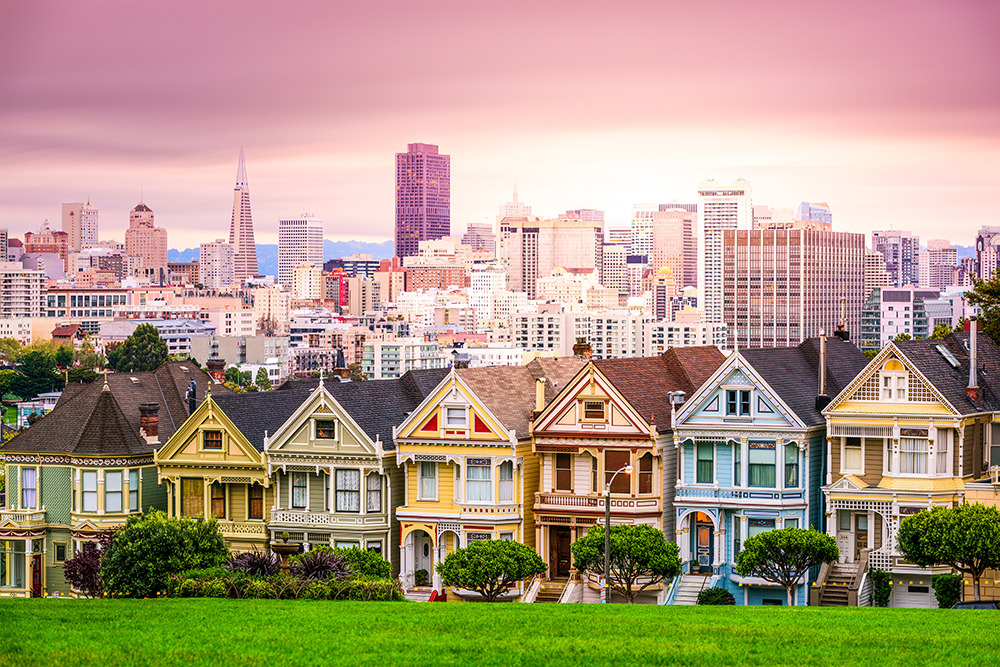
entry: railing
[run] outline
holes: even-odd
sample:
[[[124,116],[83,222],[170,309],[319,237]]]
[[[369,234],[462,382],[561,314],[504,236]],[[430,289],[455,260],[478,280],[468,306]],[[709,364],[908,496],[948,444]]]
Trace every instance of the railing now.
[[[763,500],[803,500],[803,489],[795,489],[775,490],[767,489],[744,490],[689,487],[677,487],[675,498],[704,499]]]
[[[860,586],[858,592],[858,597],[857,606],[862,607],[872,606],[872,601],[873,583],[867,571],[862,576]]]
[[[536,503],[541,504],[557,506],[578,507],[598,507],[598,499],[589,497],[570,495],[560,495],[541,493],[536,493]]]
[[[673,604],[680,586],[683,575],[683,573],[674,578],[668,586],[666,595],[664,597],[663,605],[671,605]]]
[[[46,521],[46,510],[43,508],[38,510],[33,509],[25,510],[0,510],[0,521],[10,520],[20,525],[26,524],[30,525],[37,524],[44,524]]]
[[[822,599],[822,595],[828,576],[832,569],[831,563],[823,563],[820,569],[817,579],[813,584],[809,591],[809,600],[808,604],[811,606],[819,606]]]
[[[536,492],[535,497],[536,505],[544,505],[562,507],[572,507],[604,509],[604,496],[597,497],[566,494],[557,494]],[[618,498],[611,496],[611,507],[613,512],[630,511],[659,511],[661,500],[659,496],[644,496],[636,498]]]
[[[533,603],[535,600],[541,588],[542,581],[541,577],[536,577],[529,585],[524,595],[523,594],[519,602],[526,603]]]
[[[856,568],[848,593],[848,604],[851,606],[859,606],[859,591],[866,577],[869,567],[869,559],[870,549],[862,549],[859,561]]]
[[[223,535],[239,537],[266,537],[267,533],[266,527],[263,521],[257,522],[244,522],[218,521],[219,528]]]
[[[336,518],[333,514],[326,512],[272,511],[270,519],[271,523],[285,523],[310,526],[315,525],[330,525],[336,523]]]

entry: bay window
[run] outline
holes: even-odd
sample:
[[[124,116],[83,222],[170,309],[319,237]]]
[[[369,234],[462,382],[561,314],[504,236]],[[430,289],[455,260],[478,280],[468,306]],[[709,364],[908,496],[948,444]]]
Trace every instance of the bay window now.
[[[572,455],[556,453],[555,458],[555,490],[572,491]]]
[[[466,498],[467,502],[492,502],[492,491],[491,468],[489,459],[468,459],[466,470]]]
[[[372,473],[367,476],[367,498],[366,511],[371,512],[381,512],[382,504],[382,476],[377,473]]]
[[[591,456],[591,471],[592,493],[600,493],[599,482],[598,460],[596,456]]]
[[[900,438],[900,473],[919,474],[927,474],[928,440],[920,438]]]
[[[639,459],[638,466],[638,493],[645,494],[652,493],[653,487],[653,458],[651,453],[646,453]]]
[[[37,498],[37,468],[21,468],[21,504],[23,509],[29,509],[36,508]]]
[[[139,486],[139,470],[129,470],[129,489],[128,493],[129,497],[129,512],[140,511]]]
[[[864,472],[862,443],[861,438],[855,437],[847,437],[844,443],[842,470],[846,472],[850,471],[857,472]]]
[[[437,463],[433,462],[419,462],[419,473],[418,500],[437,500]]]
[[[714,483],[714,447],[713,443],[698,442],[697,444],[696,477],[697,483]]]
[[[0,588],[25,588],[25,548],[26,542],[22,540],[5,540],[0,542]]]
[[[513,502],[514,498],[513,463],[510,461],[506,461],[500,464],[498,472],[499,480],[499,502],[504,503]]]
[[[336,512],[360,512],[360,471],[355,469],[337,469],[335,482],[336,486]]]
[[[605,485],[611,482],[614,475],[618,471],[629,464],[631,455],[629,451],[605,451]],[[620,472],[615,478],[610,489],[611,493],[628,494],[631,492],[630,476]]]
[[[769,531],[774,529],[776,524],[775,519],[756,519],[752,518],[748,520],[747,538],[752,537],[761,533]]]
[[[784,488],[796,488],[799,484],[799,454],[797,445],[793,444],[785,445],[785,471]]]
[[[742,443],[734,442],[732,443],[733,457],[733,486],[737,487],[742,486],[742,469],[741,465],[742,455]]]
[[[291,482],[291,507],[294,509],[304,509],[307,505],[308,490],[306,472],[290,472]]]
[[[752,487],[775,487],[776,479],[776,454],[774,442],[751,442],[749,443],[748,460],[748,485]]]
[[[82,512],[96,512],[98,508],[97,495],[97,471],[84,471],[82,474]]]
[[[221,519],[226,519],[226,508],[225,487],[219,483],[213,483],[211,486],[211,515],[216,518]]]
[[[122,511],[123,471],[108,471],[105,475],[105,511],[111,513],[117,513]]]
[[[205,481],[201,478],[188,478],[182,480],[181,488],[182,502],[182,516],[187,517],[196,517],[203,516],[204,512],[204,493],[203,486]]]
[[[263,519],[264,490],[262,486],[258,484],[253,484],[249,487],[248,494],[249,505],[248,514],[248,519]]]

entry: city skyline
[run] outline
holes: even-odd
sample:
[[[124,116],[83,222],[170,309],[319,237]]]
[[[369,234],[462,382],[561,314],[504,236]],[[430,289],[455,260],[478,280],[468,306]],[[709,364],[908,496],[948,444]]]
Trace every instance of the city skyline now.
[[[255,234],[260,243],[276,243],[278,220],[308,211],[326,220],[327,239],[389,240],[393,234],[393,155],[410,142],[434,143],[452,157],[452,234],[461,234],[468,223],[492,220],[515,186],[537,215],[553,217],[568,207],[604,209],[608,225],[627,225],[634,203],[693,201],[700,180],[752,182],[755,203],[792,208],[802,201],[827,202],[833,211],[836,231],[908,230],[926,240],[945,236],[956,244],[971,245],[980,226],[994,222],[1000,194],[1000,84],[1000,7],[995,3],[877,3],[859,17],[851,7],[834,4],[589,4],[570,16],[559,2],[534,5],[530,20],[509,5],[374,4],[254,4],[236,18],[221,5],[4,3],[0,8],[0,225],[18,237],[47,220],[56,229],[62,203],[90,200],[100,212],[100,237],[122,239],[130,210],[141,200],[154,209],[174,248],[191,248],[224,235],[231,215],[232,155],[243,144],[254,175]],[[399,71],[413,25],[428,33],[426,61],[434,66],[417,76]],[[143,25],[145,50],[132,50],[121,31]],[[337,25],[336,45],[311,37]],[[567,48],[582,35],[592,35],[586,49]],[[661,38],[645,39],[651,25],[665,26]]]

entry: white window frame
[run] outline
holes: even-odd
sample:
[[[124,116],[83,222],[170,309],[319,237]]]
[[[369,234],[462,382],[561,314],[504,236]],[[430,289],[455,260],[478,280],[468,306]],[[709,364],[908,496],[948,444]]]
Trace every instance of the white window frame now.
[[[468,408],[463,406],[444,406],[444,427],[449,429],[452,428],[460,428],[464,429],[469,427]],[[452,422],[453,416],[453,411],[456,413],[461,412],[461,421]],[[457,419],[457,414],[454,415]]]
[[[295,510],[300,510],[309,511],[310,484],[309,476],[308,472],[300,471],[290,471],[287,476],[289,488],[289,508]],[[294,475],[300,475],[298,474],[304,475],[306,484],[305,499],[305,505],[302,507],[298,507],[294,505],[294,491],[295,493]]]
[[[353,472],[357,474],[357,489],[341,489],[336,476],[333,484],[335,488],[334,492],[335,496],[335,500],[334,511],[339,513],[362,514],[367,502],[367,491],[365,487],[367,481],[361,471],[355,468],[336,468],[334,471],[337,476],[340,472],[349,473]],[[336,496],[341,493],[350,494],[357,494],[358,510],[341,509],[338,497]]]
[[[513,461],[502,461],[497,467],[498,493],[498,503],[513,503],[515,495],[514,470],[514,465]],[[509,466],[510,472],[510,477],[506,479],[502,476],[502,471],[505,466]]]
[[[364,476],[365,494],[365,504],[366,512],[381,513],[384,505],[383,500],[383,496],[384,484],[382,475],[377,472],[373,472]],[[378,506],[373,509],[371,505],[371,500],[375,491],[371,486],[372,480],[378,480]]]
[[[81,484],[81,512],[90,513],[95,513],[99,511],[98,492],[98,472],[95,470],[83,470]],[[88,490],[88,477],[91,477],[93,481],[93,488]],[[88,506],[88,496],[92,501],[92,506]]]
[[[39,506],[39,468],[35,467],[20,467],[20,475],[18,492],[20,497],[19,500],[23,506],[22,509],[37,509]],[[25,492],[28,488],[24,482],[25,472],[30,471],[33,476],[31,489],[34,494],[30,508],[25,500]]]
[[[470,465],[467,460],[465,468],[466,500],[467,503],[488,504],[493,504],[493,465],[489,463],[485,465]],[[470,493],[473,484],[476,484],[475,489],[487,489],[487,498],[481,498],[473,499],[472,495],[482,495],[481,492],[476,494]],[[485,470],[488,477],[485,479],[478,477],[474,479],[471,474],[473,469],[477,469],[478,473]]]
[[[925,437],[922,438],[900,437],[898,447],[898,469],[895,473],[902,476],[925,477],[929,476],[931,457],[929,439]],[[910,454],[914,456],[913,462],[919,461],[918,457],[922,455],[924,457],[924,470],[919,472],[917,471],[903,471],[903,465],[904,455]],[[922,450],[917,449],[911,450],[904,450],[904,441],[924,442],[926,447]]]
[[[141,473],[140,469],[132,469],[128,471],[128,512],[134,512],[141,511],[141,499],[140,495],[141,481]],[[134,489],[133,487],[133,475],[135,479]]]
[[[865,456],[865,437],[859,437],[858,439],[861,444],[861,467],[857,469],[847,467],[846,462],[847,443],[848,437],[842,435],[841,440],[840,469],[840,474],[864,474]]]
[[[110,470],[105,472],[104,497],[104,504],[105,512],[116,513],[122,513],[124,510],[124,475],[122,470]],[[112,479],[117,479],[118,488],[115,490],[110,488]],[[108,501],[113,499],[117,494],[117,508]]]
[[[909,373],[905,369],[901,371],[894,370],[888,371],[884,369],[880,371],[879,390],[879,400],[883,402],[891,402],[900,403],[908,401],[908,385]],[[889,390],[889,397],[884,396],[887,389]],[[889,380],[889,388],[886,387],[886,380]],[[902,390],[902,396],[898,395]]]
[[[338,440],[340,426],[338,421],[332,417],[327,419],[319,418],[314,418],[311,420],[312,424],[312,440],[331,440],[335,441]],[[332,438],[318,438],[318,422],[329,422],[333,424],[334,434]]]
[[[437,501],[439,493],[439,483],[440,465],[436,462],[421,461],[417,463],[417,500],[424,501]],[[429,480],[433,480],[433,496],[424,492],[424,479]],[[428,469],[433,471],[433,475],[427,476],[423,474],[425,470],[425,466],[432,467]]]

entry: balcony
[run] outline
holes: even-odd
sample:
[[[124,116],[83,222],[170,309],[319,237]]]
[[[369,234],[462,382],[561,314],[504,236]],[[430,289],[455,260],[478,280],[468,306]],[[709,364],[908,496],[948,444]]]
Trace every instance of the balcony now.
[[[569,493],[535,493],[535,512],[546,511],[578,511],[585,514],[603,514],[605,509],[603,496],[589,495],[580,495]],[[647,514],[658,513],[662,511],[660,496],[651,494],[638,497],[611,497],[611,510],[613,514]]]
[[[802,505],[806,502],[804,490],[800,489],[789,489],[785,490],[771,489],[727,489],[696,487],[677,487],[675,494],[675,503],[691,503],[720,504],[727,504],[731,503],[753,505],[759,504],[763,501],[773,501],[767,504],[797,506]]]
[[[268,525],[285,524],[299,528],[305,528],[375,526],[387,525],[388,521],[386,514],[381,512],[370,512],[365,514],[355,513],[313,512],[298,510],[272,510]]]
[[[0,510],[0,524],[11,521],[23,528],[28,528],[46,523],[46,513],[44,508],[36,510],[35,509],[19,510]]]
[[[218,525],[221,533],[227,538],[257,538],[264,539],[267,535],[266,524],[262,521],[255,521],[241,522],[227,521],[219,520]]]

